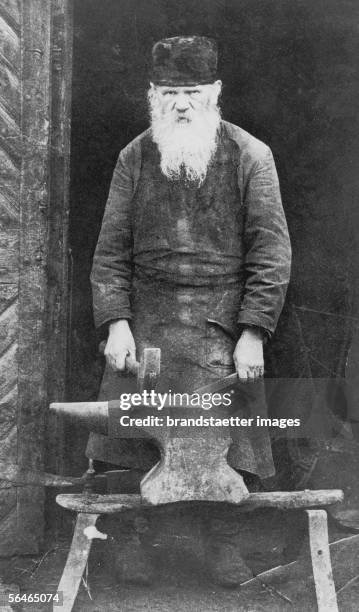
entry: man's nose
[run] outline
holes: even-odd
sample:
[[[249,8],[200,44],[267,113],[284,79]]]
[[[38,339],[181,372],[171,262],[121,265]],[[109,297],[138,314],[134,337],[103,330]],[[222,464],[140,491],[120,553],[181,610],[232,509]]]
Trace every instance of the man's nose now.
[[[186,111],[189,107],[189,102],[187,96],[183,94],[180,94],[176,97],[175,102],[175,107],[177,111],[182,112]]]

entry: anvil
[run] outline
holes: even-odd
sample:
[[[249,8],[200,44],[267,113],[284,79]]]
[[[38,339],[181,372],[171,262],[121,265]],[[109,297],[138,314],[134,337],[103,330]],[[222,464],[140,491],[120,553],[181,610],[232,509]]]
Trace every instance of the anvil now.
[[[126,414],[143,418],[147,414],[155,413],[166,421],[166,412],[172,416],[199,417],[199,409],[186,406],[175,408],[171,407],[159,413],[156,408],[140,405],[133,406],[129,411],[123,412],[120,400],[110,401],[70,403],[52,403],[50,409],[82,423],[88,430],[106,434],[112,437],[148,437],[158,445],[161,453],[160,461],[141,480],[140,489],[143,502],[154,505],[183,501],[212,501],[239,504],[250,495],[240,474],[229,466],[226,459],[232,441],[228,427],[185,428],[181,427],[153,426],[130,428],[118,426],[120,417]],[[144,350],[140,363],[128,362],[129,369],[138,376],[138,384],[139,390],[155,388],[160,371],[160,349],[149,348]],[[197,394],[214,393],[229,388],[237,382],[236,375],[231,375],[192,392]]]

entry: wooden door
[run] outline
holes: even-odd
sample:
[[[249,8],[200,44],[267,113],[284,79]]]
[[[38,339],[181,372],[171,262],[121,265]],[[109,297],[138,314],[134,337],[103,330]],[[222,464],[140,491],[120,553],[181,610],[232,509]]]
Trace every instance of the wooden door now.
[[[2,0],[0,7],[0,158],[0,431],[0,460],[18,465],[25,469],[43,470],[45,461],[45,437],[48,400],[48,379],[55,381],[52,397],[62,396],[64,387],[64,336],[66,325],[65,316],[59,312],[66,302],[66,221],[66,202],[68,125],[59,127],[59,119],[68,109],[68,96],[63,84],[64,57],[68,40],[64,32],[64,23],[68,18],[68,0]],[[44,490],[40,487],[17,487],[0,479],[0,555],[34,553],[38,551],[44,527]],[[51,101],[51,78],[57,70],[58,76]],[[53,109],[55,113],[56,132],[51,131]],[[59,339],[54,359],[51,350]],[[53,186],[50,179],[52,172],[57,178]],[[59,190],[57,198],[52,199],[55,187]],[[55,358],[58,373],[53,375]]]

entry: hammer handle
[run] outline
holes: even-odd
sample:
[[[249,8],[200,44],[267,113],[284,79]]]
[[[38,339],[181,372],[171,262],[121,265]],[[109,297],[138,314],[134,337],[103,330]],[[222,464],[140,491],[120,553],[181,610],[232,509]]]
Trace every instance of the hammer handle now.
[[[134,359],[129,355],[127,355],[125,361],[125,370],[131,374],[132,374],[137,377],[140,365],[135,359]],[[106,346],[106,341],[102,341],[99,346],[99,350],[100,354],[104,355],[104,353]]]
[[[139,370],[140,366],[139,362],[134,359],[129,355],[127,355],[125,361],[125,365],[126,371],[136,376],[138,375]]]

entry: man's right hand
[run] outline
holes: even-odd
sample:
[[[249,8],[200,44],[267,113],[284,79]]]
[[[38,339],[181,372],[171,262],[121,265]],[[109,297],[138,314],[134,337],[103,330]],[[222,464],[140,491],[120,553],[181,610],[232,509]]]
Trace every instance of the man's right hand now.
[[[136,359],[136,348],[134,339],[127,320],[123,319],[112,322],[109,327],[109,334],[104,353],[108,365],[115,371],[124,371],[126,366],[125,362],[128,355],[134,360]]]

